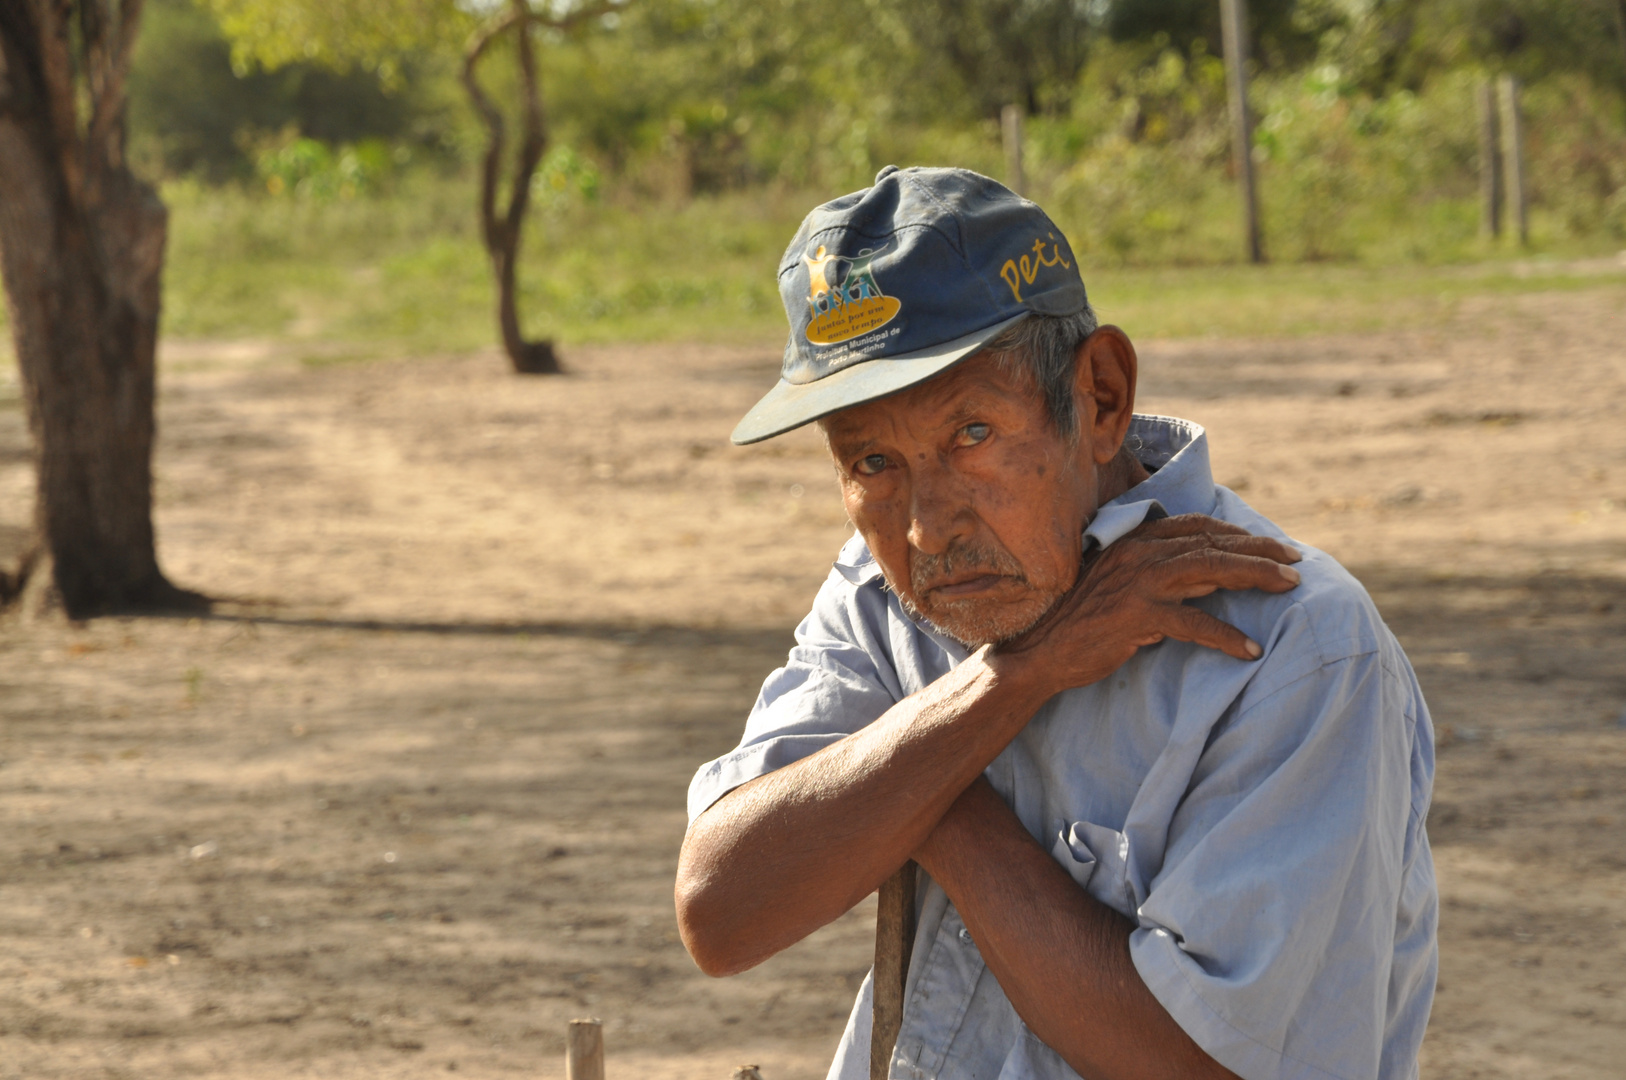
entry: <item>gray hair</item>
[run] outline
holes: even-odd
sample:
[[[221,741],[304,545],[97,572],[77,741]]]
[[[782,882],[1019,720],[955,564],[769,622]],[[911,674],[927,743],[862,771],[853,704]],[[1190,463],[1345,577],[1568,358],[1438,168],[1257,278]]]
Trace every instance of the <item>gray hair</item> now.
[[[1074,394],[1076,379],[1075,358],[1078,348],[1098,327],[1098,318],[1087,303],[1081,311],[1067,316],[1031,315],[990,342],[986,350],[1004,371],[1028,379],[1043,399],[1053,427],[1066,441],[1075,442],[1079,432],[1077,409]]]

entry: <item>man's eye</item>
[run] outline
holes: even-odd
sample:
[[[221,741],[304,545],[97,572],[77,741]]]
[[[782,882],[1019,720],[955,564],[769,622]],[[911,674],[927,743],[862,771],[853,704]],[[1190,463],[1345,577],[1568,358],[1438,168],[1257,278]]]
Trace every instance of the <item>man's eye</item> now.
[[[968,446],[975,445],[985,440],[991,433],[990,425],[983,423],[974,423],[967,426],[960,431],[955,444],[961,446]]]
[[[875,475],[884,470],[888,462],[884,455],[874,454],[860,459],[853,470],[863,475]]]

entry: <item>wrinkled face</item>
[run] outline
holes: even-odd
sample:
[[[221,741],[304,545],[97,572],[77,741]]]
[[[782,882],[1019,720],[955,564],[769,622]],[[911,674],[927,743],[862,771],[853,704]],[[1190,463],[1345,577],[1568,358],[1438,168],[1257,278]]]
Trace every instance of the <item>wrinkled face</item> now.
[[[1038,390],[981,354],[920,385],[893,396],[843,411],[821,421],[840,480],[845,508],[902,601],[946,633],[970,646],[1006,640],[1031,627],[1074,583],[1081,554],[1082,530],[1096,508],[1097,483],[1088,416],[1082,416],[1078,445],[1071,445],[1052,428]]]

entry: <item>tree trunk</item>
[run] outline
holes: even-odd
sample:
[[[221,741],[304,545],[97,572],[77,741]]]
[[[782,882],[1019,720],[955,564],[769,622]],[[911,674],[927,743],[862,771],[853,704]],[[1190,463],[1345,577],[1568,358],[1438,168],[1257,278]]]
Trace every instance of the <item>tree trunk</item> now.
[[[488,142],[482,165],[480,209],[481,233],[496,278],[499,327],[503,345],[515,371],[524,374],[554,374],[562,371],[550,340],[528,341],[523,338],[518,311],[517,272],[525,214],[528,207],[531,180],[545,150],[546,138],[531,35],[533,21],[540,21],[522,0],[512,0],[511,13],[478,36],[466,52],[463,74],[465,88],[487,128]],[[497,209],[506,139],[506,126],[501,113],[479,85],[476,72],[479,61],[495,39],[510,28],[515,33],[522,77],[524,134],[509,185],[507,208]]]
[[[36,541],[61,604],[71,617],[128,609],[197,605],[201,598],[172,587],[157,566],[152,522],[151,459],[154,438],[155,356],[167,214],[156,194],[122,164],[122,101],[115,120],[94,116],[82,141],[75,120],[72,77],[62,77],[68,36],[62,3],[6,3],[0,22],[5,68],[0,113],[0,263],[37,464]],[[89,93],[100,95],[93,73]]]

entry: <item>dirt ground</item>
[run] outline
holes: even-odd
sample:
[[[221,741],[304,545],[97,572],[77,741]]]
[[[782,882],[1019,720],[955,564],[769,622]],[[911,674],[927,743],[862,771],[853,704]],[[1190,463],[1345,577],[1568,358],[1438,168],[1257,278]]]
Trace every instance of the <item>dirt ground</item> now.
[[[515,379],[493,355],[326,366],[283,346],[175,343],[164,349],[157,498],[162,560],[175,581],[223,599],[212,618],[0,621],[0,1078],[561,1076],[565,1021],[587,1013],[604,1018],[611,1080],[724,1080],[735,1063],[760,1062],[767,1080],[822,1077],[871,948],[868,904],[748,975],[716,982],[697,973],[677,941],[670,892],[691,770],[734,744],[747,709],[847,532],[819,445],[806,433],[742,451],[725,444],[734,420],[772,380],[779,346],[580,348],[563,379]],[[1441,986],[1423,1062],[1427,1078],[1620,1078],[1626,1050],[1626,284],[1612,280],[1587,291],[1473,301],[1435,330],[1300,340],[1143,342],[1142,409],[1188,416],[1209,426],[1218,476],[1305,542],[1333,551],[1365,580],[1419,669],[1442,747],[1431,829],[1443,896]],[[0,387],[0,545],[17,542],[30,503],[26,440],[11,373]]]

